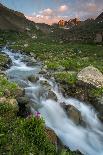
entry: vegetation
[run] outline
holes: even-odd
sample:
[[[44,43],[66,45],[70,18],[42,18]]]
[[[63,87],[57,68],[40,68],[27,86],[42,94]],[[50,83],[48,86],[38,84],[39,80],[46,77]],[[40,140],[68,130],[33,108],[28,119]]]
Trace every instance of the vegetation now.
[[[65,81],[66,83],[71,84],[75,84],[77,80],[76,78],[76,74],[75,73],[65,72],[61,72],[59,73],[55,73],[54,76],[57,80]]]
[[[29,155],[30,153],[35,154],[39,154],[43,152],[46,154],[52,153],[53,155],[55,152],[55,147],[49,141],[46,136],[45,131],[44,123],[42,119],[37,119],[37,118],[32,116],[27,118],[28,119],[18,118],[17,117],[15,113],[14,114],[13,108],[11,105],[2,103],[4,104],[0,104],[0,138],[0,154],[18,154]]]
[[[4,46],[3,45],[9,42],[9,45],[12,49],[21,50],[25,52],[33,52],[35,56],[43,62],[46,69],[52,71],[53,75],[57,80],[66,82],[67,84],[72,85],[76,84],[77,80],[75,75],[83,68],[92,65],[97,68],[103,73],[103,63],[102,59],[103,53],[103,46],[99,46],[95,44],[64,43],[60,42],[54,42],[54,40],[49,41],[49,38],[45,38],[45,40],[39,39],[41,38],[34,39],[29,35],[24,33],[12,32],[5,32],[0,32],[1,37],[0,41],[0,45]],[[26,118],[27,119],[17,117],[17,115],[13,107],[8,103],[0,103],[0,154],[5,154],[10,155],[14,154],[29,155],[30,153],[34,155],[56,154],[56,149],[54,145],[49,141],[45,133],[44,121],[33,116]],[[5,91],[10,91],[10,97],[15,97],[15,93],[18,86],[14,83],[10,83],[3,75],[0,75],[0,97],[5,96]],[[89,94],[97,97],[100,96],[103,92],[102,88],[89,89]],[[61,155],[75,155],[77,154],[66,150],[62,150]],[[5,58],[4,56],[0,56],[0,66],[4,62]]]
[[[3,97],[4,96],[6,92],[10,92],[11,96],[16,96],[14,95],[18,87],[17,87],[16,83],[10,83],[5,76],[1,75],[0,76],[0,97]]]
[[[100,97],[102,94],[103,96],[103,88],[92,88],[89,92],[91,96]]]

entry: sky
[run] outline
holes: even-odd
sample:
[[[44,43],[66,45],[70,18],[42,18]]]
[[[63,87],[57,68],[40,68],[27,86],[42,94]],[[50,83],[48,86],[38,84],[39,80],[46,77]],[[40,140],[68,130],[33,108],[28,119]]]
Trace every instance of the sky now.
[[[72,18],[78,18],[81,20],[85,20],[88,18],[94,18],[98,16],[103,10],[103,0],[0,0],[0,4],[1,3],[10,8],[17,11],[24,13],[25,16],[29,19],[35,22],[51,24],[53,23],[57,23],[60,19],[68,20]]]

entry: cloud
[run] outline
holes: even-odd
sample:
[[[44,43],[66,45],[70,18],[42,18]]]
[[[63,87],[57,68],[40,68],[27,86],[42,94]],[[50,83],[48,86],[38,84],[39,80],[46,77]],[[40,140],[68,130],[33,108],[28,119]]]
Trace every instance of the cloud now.
[[[41,14],[45,16],[49,16],[53,15],[53,11],[54,12],[52,9],[48,8],[46,9],[45,9],[39,12]]]
[[[46,23],[50,25],[54,23],[58,23],[58,21],[62,19],[67,20],[68,20],[68,16],[45,16],[41,15],[37,15],[35,16],[26,16],[26,18],[37,23]]]
[[[95,18],[96,17],[102,12],[103,0],[85,0],[87,1],[83,0],[74,0],[75,2],[76,3],[72,3],[70,0],[68,4],[68,0],[54,0],[58,7],[56,7],[56,4],[54,8],[52,8],[48,7],[42,10],[38,10],[38,12],[33,14],[31,15],[33,16],[26,17],[29,19],[35,22],[51,24],[53,23],[57,23],[60,19],[69,20],[70,18],[74,18],[76,17],[81,19],[79,20],[86,20],[88,18],[93,18],[91,17]]]
[[[97,7],[95,3],[88,3],[87,6],[87,11],[91,12],[95,12],[97,9]]]
[[[58,10],[58,11],[62,13],[68,11],[68,6],[66,5],[61,5]]]

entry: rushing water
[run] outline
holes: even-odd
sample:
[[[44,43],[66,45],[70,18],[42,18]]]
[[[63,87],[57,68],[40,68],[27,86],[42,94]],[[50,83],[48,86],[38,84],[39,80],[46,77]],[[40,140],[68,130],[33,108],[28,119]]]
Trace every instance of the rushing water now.
[[[5,47],[6,48],[3,48],[1,52],[8,54],[11,59],[13,64],[11,68],[6,71],[6,73],[10,81],[14,81],[16,82],[23,87],[24,87],[26,95],[30,98],[31,104],[31,109],[32,113],[35,113],[35,111],[39,111],[44,119],[47,126],[53,130],[62,141],[64,145],[68,147],[72,150],[78,150],[85,155],[103,155],[103,126],[99,121],[93,108],[94,107],[87,106],[86,104],[79,101],[73,98],[65,98],[60,91],[58,87],[58,86],[53,78],[49,79],[49,80],[44,78],[39,72],[41,71],[41,67],[42,67],[40,63],[35,63],[35,66],[28,66],[25,60],[29,57],[20,53],[16,53],[11,50],[10,50]],[[67,105],[72,105],[77,109],[80,111],[82,118],[85,122],[86,123],[85,127],[81,126],[77,126],[67,115],[59,103],[63,103]],[[41,83],[42,81],[46,81],[51,87],[51,91],[52,91],[56,94],[57,98],[57,102],[53,100],[52,99],[52,98],[47,99],[48,90]],[[36,82],[32,83],[28,80],[29,75],[30,76],[33,75],[39,78],[40,79]]]

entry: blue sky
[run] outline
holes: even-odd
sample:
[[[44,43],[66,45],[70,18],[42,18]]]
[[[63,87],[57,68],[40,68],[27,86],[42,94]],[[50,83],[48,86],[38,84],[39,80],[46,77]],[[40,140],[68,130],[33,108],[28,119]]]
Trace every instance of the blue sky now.
[[[43,22],[51,24],[55,22],[57,22],[61,19],[70,20],[68,19],[77,17],[81,19],[81,20],[85,20],[85,19],[98,16],[103,10],[103,0],[0,0],[1,3],[10,8],[14,10],[20,11],[20,12],[24,13],[27,18],[36,22]]]

